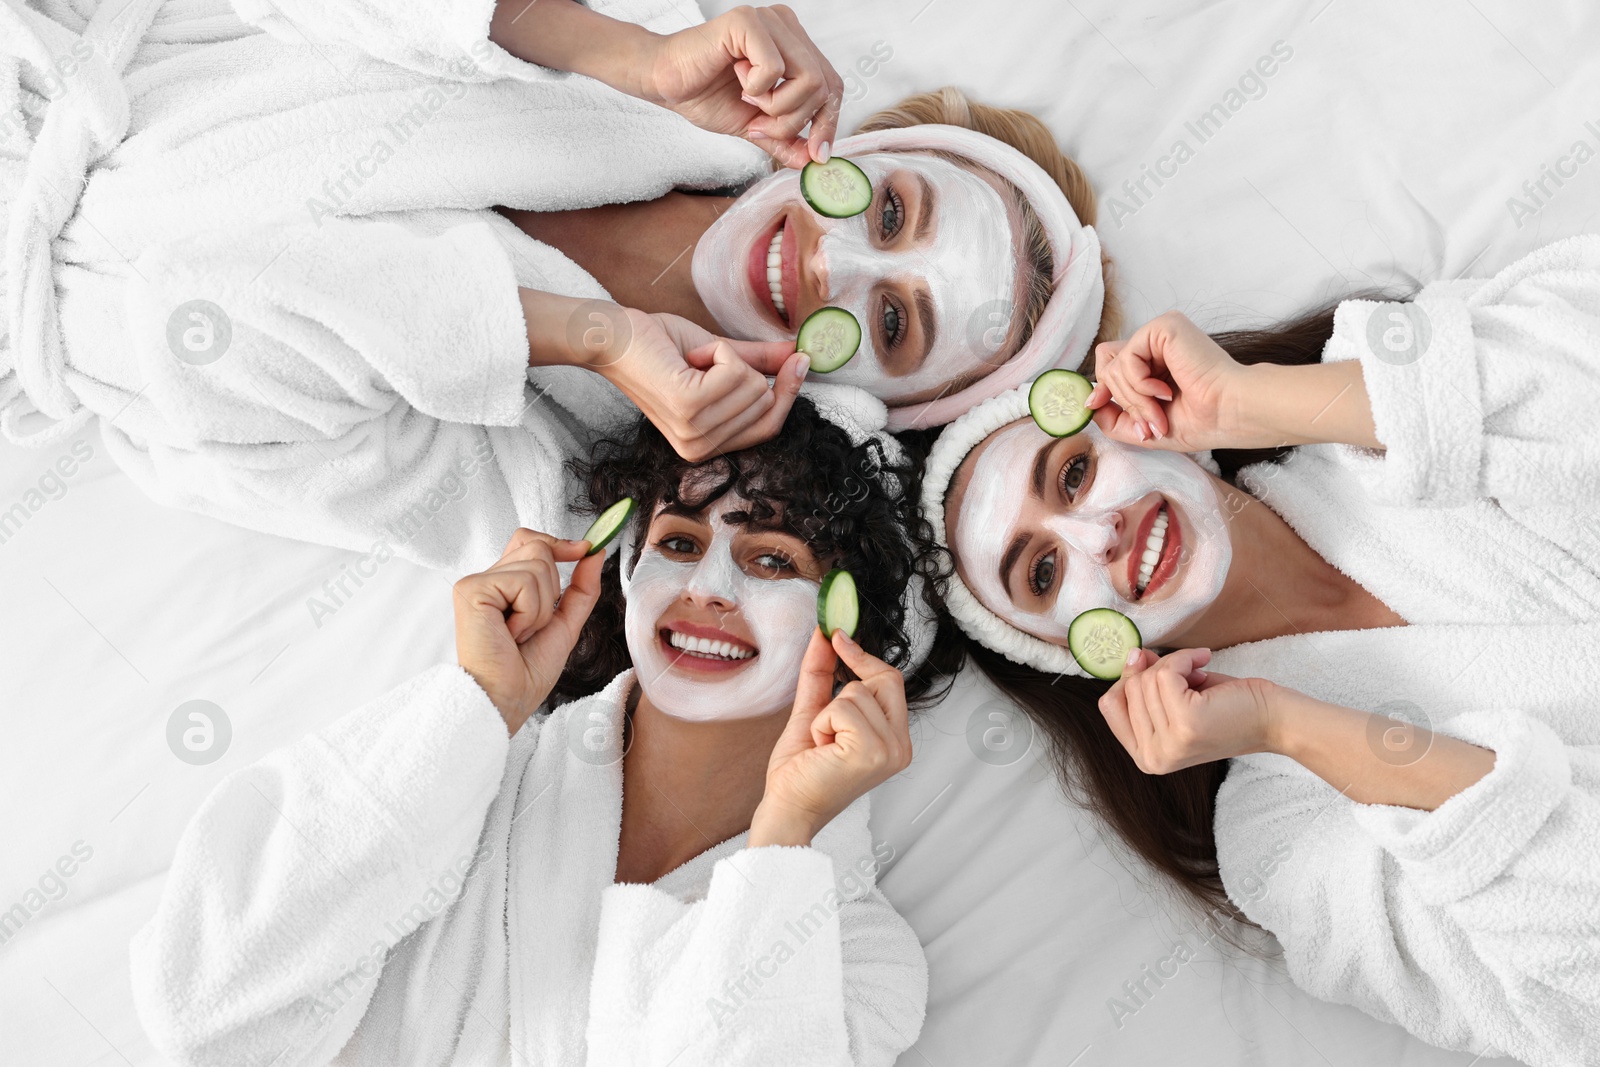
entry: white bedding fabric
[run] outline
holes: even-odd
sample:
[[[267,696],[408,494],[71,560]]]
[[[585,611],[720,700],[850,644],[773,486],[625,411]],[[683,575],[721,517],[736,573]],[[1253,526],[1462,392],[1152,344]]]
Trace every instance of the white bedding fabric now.
[[[1465,272],[1487,275],[1551,239],[1598,228],[1600,159],[1575,162],[1575,141],[1600,150],[1600,11],[1575,0],[1526,9],[1510,0],[1408,6],[1369,0],[1295,0],[1278,5],[1032,1],[975,5],[907,0],[868,6],[841,0],[794,0],[792,6],[847,79],[846,125],[914,90],[954,82],[985,101],[1034,109],[1108,191],[1137,178],[1185,137],[1194,152],[1159,189],[1099,224],[1133,320],[1176,306],[1209,325],[1259,321],[1370,285],[1407,287]],[[256,534],[149,503],[112,465],[92,428],[40,453],[0,448],[0,516],[21,502],[0,543],[0,670],[8,735],[0,751],[0,816],[6,829],[0,910],[23,904],[26,924],[0,946],[0,1062],[159,1064],[133,1014],[126,945],[151,913],[180,831],[218,779],[451,655],[449,581],[413,565]],[[1003,739],[1005,707],[979,679],[964,678],[947,703],[919,722],[917,761],[873,798],[874,839],[896,849],[880,885],[925,942],[931,974],[927,1024],[903,1064],[1105,1064],[1181,1058],[1193,1064],[1472,1064],[1473,1056],[1435,1050],[1350,1008],[1320,1003],[1294,989],[1280,965],[1224,953],[1115,857],[1083,814],[1063,802],[1033,753],[1002,767],[974,755]],[[223,706],[233,738],[217,763],[191,767],[167,749],[168,716],[191,698]],[[1203,144],[1184,126],[1226,96],[1279,39],[1294,52]],[[1547,166],[1570,173],[1536,203],[1523,188]]]

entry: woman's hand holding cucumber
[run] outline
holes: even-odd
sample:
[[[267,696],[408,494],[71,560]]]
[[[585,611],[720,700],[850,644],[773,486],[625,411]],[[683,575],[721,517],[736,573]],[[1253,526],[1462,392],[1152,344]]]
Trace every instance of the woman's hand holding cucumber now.
[[[608,361],[595,369],[625,393],[663,433],[682,457],[695,462],[747,447],[773,437],[782,426],[806,376],[809,360],[795,351],[792,342],[754,342],[721,338],[678,316],[626,310],[631,334],[623,351],[601,358]]]
[[[529,716],[543,703],[556,683],[599,595],[604,553],[587,556],[588,542],[562,540],[523,527],[514,533],[501,559],[488,570],[461,578],[454,586],[455,623],[458,663],[479,683],[500,712],[513,736]],[[578,562],[564,593],[556,563]]]
[[[491,24],[491,40],[523,60],[590,76],[622,92],[668,108],[705,130],[748,138],[788,167],[799,168],[811,160],[825,161],[836,133],[844,82],[786,6],[737,7],[700,25],[662,36],[566,0],[499,0]],[[798,135],[810,123],[809,136]]]
[[[1447,735],[1357,709],[1332,704],[1261,678],[1237,678],[1203,670],[1212,655],[1208,649],[1182,649],[1161,657],[1143,647],[1132,654],[1122,676],[1100,700],[1098,708],[1142,772],[1166,774],[1199,764],[1257,752],[1269,752],[1292,758],[1356,803],[1402,806],[1431,811],[1487,774],[1495,765],[1495,752]]]
[[[680,455],[694,462],[747,447],[772,437],[782,426],[809,368],[809,357],[795,351],[793,342],[757,342],[722,338],[685,319],[671,314],[650,314],[607,302],[590,301],[524,288],[519,290],[530,347],[530,366],[571,365],[595,371],[613,383],[659,428]]]
[[[812,160],[825,161],[835,137],[843,94],[843,81],[786,5],[737,7],[703,24],[654,39],[642,59],[638,95],[671,109],[703,129],[750,139],[786,166],[797,169]],[[809,136],[798,136],[809,122]]]
[[[1186,316],[1171,311],[1146,323],[1124,341],[1101,343],[1095,350],[1096,386],[1086,402],[1100,431],[1124,443],[1188,452],[1218,448],[1247,449],[1311,443],[1344,443],[1382,449],[1376,437],[1360,362],[1353,360],[1295,366],[1241,364]]]
[[[765,793],[752,820],[748,847],[771,845],[809,845],[814,835],[856,799],[909,765],[912,753],[903,677],[899,671],[864,651],[840,629],[830,641],[819,627],[814,633],[804,659],[792,714],[770,758]],[[836,660],[841,659],[859,676],[833,696]]]
[[[1134,649],[1121,676],[1099,700],[1099,708],[1115,735],[1145,774],[1165,774],[1198,764],[1269,749],[1272,743],[1272,708],[1278,686],[1262,678],[1240,679],[1202,669],[1212,656],[1208,649],[1181,649],[1161,658],[1147,648]]]

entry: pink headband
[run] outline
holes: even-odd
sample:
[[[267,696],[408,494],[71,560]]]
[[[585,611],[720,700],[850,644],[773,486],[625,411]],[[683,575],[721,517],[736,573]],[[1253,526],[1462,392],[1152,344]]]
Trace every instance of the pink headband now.
[[[889,409],[888,428],[894,431],[944,425],[983,401],[1006,392],[1054,367],[1077,369],[1099,329],[1104,293],[1099,238],[1092,227],[1082,225],[1059,187],[1041,167],[1018,150],[987,135],[951,125],[927,124],[853,135],[835,143],[834,154],[848,156],[880,151],[944,150],[985,167],[1017,187],[1041,221],[1052,250],[1054,262],[1053,294],[1025,345],[1006,362],[965,389],[922,404]]]

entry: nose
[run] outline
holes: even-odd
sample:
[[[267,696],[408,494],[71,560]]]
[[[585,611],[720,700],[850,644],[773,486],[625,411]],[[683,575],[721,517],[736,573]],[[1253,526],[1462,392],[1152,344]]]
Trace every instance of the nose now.
[[[685,597],[692,603],[718,612],[737,609],[739,601],[732,559],[727,552],[709,553],[700,560],[685,588]]]
[[[1058,535],[1076,550],[1100,565],[1108,565],[1114,559],[1121,540],[1123,521],[1120,513],[1115,511],[1092,516],[1074,515],[1059,515],[1053,524]]]
[[[819,297],[824,303],[837,303],[864,284],[869,287],[882,271],[883,263],[875,260],[870,249],[862,247],[861,240],[847,231],[836,229],[822,233],[818,240],[809,263],[809,271]]]

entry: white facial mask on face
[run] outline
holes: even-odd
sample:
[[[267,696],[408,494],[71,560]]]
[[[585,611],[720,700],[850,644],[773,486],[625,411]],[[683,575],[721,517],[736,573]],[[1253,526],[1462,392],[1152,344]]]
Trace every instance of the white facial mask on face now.
[[[658,711],[690,722],[744,718],[776,713],[793,705],[801,663],[815,625],[819,582],[797,577],[774,579],[748,575],[733,558],[733,541],[742,529],[723,520],[727,512],[743,510],[748,504],[730,492],[714,503],[707,513],[713,537],[698,561],[671,560],[652,544],[646,544],[625,586],[625,637],[641,689]],[[728,628],[718,620],[734,614],[742,619],[759,654],[736,669],[720,673],[700,672],[673,664],[675,652],[664,646],[659,633],[663,616],[681,598],[710,609],[706,624]]]
[[[1188,455],[1125,445],[1104,436],[1092,422],[1082,432],[1091,442],[1093,481],[1068,510],[1053,503],[1044,525],[1044,538],[1055,541],[1055,582],[1061,584],[1052,606],[1044,612],[1025,611],[1012,601],[1000,579],[999,564],[1017,532],[1036,454],[1051,441],[1030,419],[1001,428],[976,461],[950,536],[967,586],[983,605],[1013,626],[1044,640],[1065,646],[1069,624],[1076,615],[1091,608],[1110,607],[1130,617],[1147,645],[1156,645],[1213,602],[1221,592],[1231,559],[1231,547],[1209,476]],[[1156,491],[1167,499],[1169,524],[1177,523],[1181,538],[1179,566],[1155,602],[1127,601],[1117,592],[1108,567],[1126,565],[1126,560],[1109,563],[1119,543],[1112,516]],[[1035,538],[1026,560],[1050,550]]]
[[[799,171],[788,170],[770,175],[738,199],[704,234],[693,252],[692,274],[696,290],[717,322],[731,336],[755,340],[791,340],[799,325],[785,332],[764,310],[768,297],[752,290],[748,264],[752,247],[767,240],[781,213],[804,212],[823,232],[818,246],[826,279],[824,302],[851,311],[863,328],[862,346],[848,364],[820,379],[862,387],[888,403],[940,387],[983,366],[985,332],[1008,320],[1015,284],[1018,262],[1009,214],[1000,193],[983,178],[948,160],[919,153],[879,152],[854,158],[879,193],[888,174],[898,169],[925,176],[936,192],[933,238],[918,244],[903,227],[893,239],[896,251],[881,248],[881,205],[876,201],[866,212],[846,219],[830,219],[814,212],[799,191]],[[937,329],[934,346],[916,370],[897,378],[887,374],[878,348],[887,304],[875,287],[888,278],[920,279],[931,296]],[[917,312],[915,304],[897,297],[893,305],[904,339]],[[789,226],[784,240],[798,240],[796,227]]]

